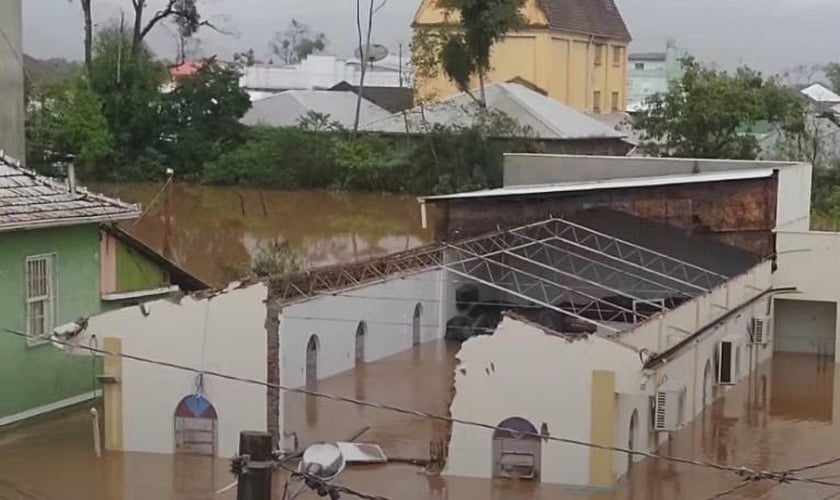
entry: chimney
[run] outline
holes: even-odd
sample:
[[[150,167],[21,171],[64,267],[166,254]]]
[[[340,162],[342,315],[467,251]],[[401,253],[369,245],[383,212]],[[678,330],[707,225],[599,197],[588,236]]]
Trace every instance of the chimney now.
[[[75,168],[73,162],[67,164],[67,182],[69,189],[70,193],[75,194],[77,190],[76,187],[76,181]]]

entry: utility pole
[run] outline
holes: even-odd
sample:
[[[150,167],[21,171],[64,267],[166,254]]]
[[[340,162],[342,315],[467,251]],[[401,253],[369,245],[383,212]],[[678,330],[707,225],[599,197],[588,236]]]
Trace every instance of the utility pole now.
[[[174,176],[174,170],[169,167],[166,171],[166,175],[167,175],[164,211],[164,238],[163,253],[166,258],[172,259],[172,242],[171,244],[172,232],[171,222],[172,214],[172,200]]]
[[[248,431],[240,432],[239,455],[232,460],[231,471],[238,477],[237,490],[237,500],[271,500],[272,490],[272,434],[266,432]]]

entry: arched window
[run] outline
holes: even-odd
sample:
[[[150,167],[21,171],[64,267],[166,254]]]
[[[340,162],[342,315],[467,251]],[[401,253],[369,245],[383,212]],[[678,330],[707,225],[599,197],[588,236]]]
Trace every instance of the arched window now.
[[[312,335],[309,339],[306,350],[306,356],[305,379],[307,387],[313,387],[317,384],[318,376],[318,365],[319,343],[318,337],[316,335]]]
[[[702,403],[704,407],[710,403],[712,399],[713,384],[712,375],[712,365],[710,360],[707,360],[704,371],[703,382]]]
[[[630,419],[629,427],[628,442],[628,449],[631,450],[636,451],[635,445],[636,441],[636,436],[638,428],[638,410],[634,409]],[[628,473],[632,467],[634,463],[634,455],[627,455],[628,463],[627,469]]]
[[[194,394],[181,399],[175,410],[174,418],[175,454],[189,454],[215,456],[217,448],[217,427],[218,418],[216,410],[207,398],[200,394]]]
[[[501,422],[493,435],[493,477],[499,477],[538,480],[540,475],[541,451],[541,441],[534,425],[527,420],[519,417],[512,417]]]
[[[412,338],[413,346],[418,346],[421,342],[421,319],[423,311],[422,304],[418,303],[415,307],[413,315],[412,326]]]
[[[355,335],[355,358],[356,364],[363,363],[365,362],[365,341],[367,330],[365,321],[361,321],[358,325]]]

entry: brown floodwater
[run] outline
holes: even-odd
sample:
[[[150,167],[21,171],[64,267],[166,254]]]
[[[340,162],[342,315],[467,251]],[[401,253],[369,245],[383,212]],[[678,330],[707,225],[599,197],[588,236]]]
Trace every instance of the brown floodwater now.
[[[421,229],[419,206],[415,197],[389,194],[332,192],[324,191],[286,191],[207,186],[175,183],[172,194],[170,255],[174,261],[206,281],[218,286],[230,280],[236,269],[247,268],[258,253],[274,244],[287,244],[300,255],[303,265],[310,266],[346,262],[408,249],[430,241],[433,231]],[[149,211],[136,225],[132,222],[124,226],[151,247],[163,252],[165,247],[165,195],[157,196],[162,188],[160,184],[93,184],[88,186],[91,190],[143,205]]]
[[[840,372],[830,360],[808,355],[780,354],[723,397],[658,451],[664,454],[762,470],[784,470],[840,457]],[[121,499],[234,500],[236,491],[216,492],[233,482],[225,460],[129,453],[107,453],[99,460],[93,455],[90,416],[85,408],[0,433],[0,499],[116,500]],[[552,499],[635,500],[706,499],[740,484],[740,478],[729,472],[650,459],[637,463],[613,491],[596,492],[572,491],[555,486],[426,475],[422,467],[404,464],[348,468],[340,479],[340,484],[395,500],[455,499]],[[438,413],[444,411],[450,377],[453,352],[442,343],[429,343],[421,348],[368,364],[364,368],[321,381],[318,387]],[[363,424],[372,427],[358,439],[362,442],[379,442],[393,456],[406,459],[426,457],[425,445],[443,431],[439,425],[414,418],[322,402],[317,409],[316,421],[306,422],[305,403],[287,404],[287,419],[302,431],[301,438],[346,439]],[[761,482],[746,486],[724,498],[824,500],[840,497],[840,462],[799,473],[803,477],[822,478],[839,486]],[[279,499],[286,476],[275,474],[275,499]],[[386,383],[399,371],[401,382]],[[316,498],[306,492],[298,498]]]

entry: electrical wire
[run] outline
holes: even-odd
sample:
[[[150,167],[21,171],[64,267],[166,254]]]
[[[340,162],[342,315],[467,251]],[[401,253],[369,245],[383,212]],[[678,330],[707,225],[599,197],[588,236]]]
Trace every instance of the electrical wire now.
[[[713,495],[706,498],[706,500],[716,500],[730,495],[742,489],[755,483],[755,480],[750,479],[746,479],[733,487]]]
[[[134,220],[134,221],[129,228],[129,231],[133,231],[134,229],[139,223],[149,212],[155,205],[155,204],[160,197],[170,185],[174,181],[170,175],[166,181],[161,188],[155,195],[145,209],[138,218]]]
[[[280,468],[290,473],[294,477],[301,477],[307,480],[312,481],[321,485],[327,489],[331,489],[341,493],[357,497],[366,500],[390,500],[386,497],[359,492],[348,487],[339,485],[332,484],[318,477],[295,470],[282,463],[274,463]]]
[[[518,438],[529,437],[543,440],[642,457],[733,473],[743,478],[757,480],[766,479],[781,482],[800,482],[840,488],[840,483],[798,477],[787,472],[759,471],[744,467],[729,466],[706,461],[665,455],[619,447],[597,444],[576,439],[553,436],[546,434],[523,432],[516,432]],[[433,420],[496,431],[512,432],[510,429],[480,422],[419,411],[389,404],[375,402],[315,391],[303,388],[294,388],[246,377],[241,377],[221,372],[206,370],[203,375],[231,381],[275,389],[285,392],[302,394],[318,398],[398,413]],[[93,352],[100,355],[111,356],[197,374],[203,372],[197,368],[141,356],[80,345],[57,339],[51,339],[52,344]],[[0,325],[0,330],[24,338],[35,337]]]

